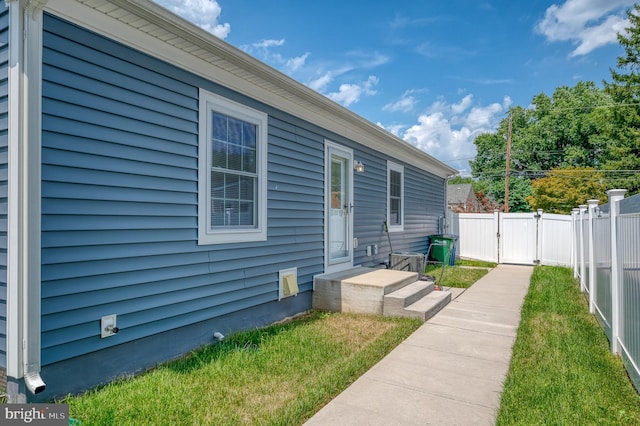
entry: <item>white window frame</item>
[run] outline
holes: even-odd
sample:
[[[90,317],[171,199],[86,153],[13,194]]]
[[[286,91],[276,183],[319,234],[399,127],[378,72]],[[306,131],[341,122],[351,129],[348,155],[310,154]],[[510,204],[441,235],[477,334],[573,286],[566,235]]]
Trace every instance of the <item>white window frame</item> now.
[[[198,177],[198,245],[262,241],[267,241],[267,125],[268,118],[266,114],[207,91],[200,88],[199,95],[199,122]],[[257,183],[256,208],[257,223],[255,227],[249,228],[238,227],[237,229],[231,228],[217,229],[211,227],[211,180],[212,158],[212,115],[213,111],[253,124],[257,126],[256,137],[256,147],[257,151],[256,166]]]
[[[390,232],[397,232],[404,231],[405,203],[404,176],[404,166],[388,161],[387,164],[387,223]],[[392,224],[391,221],[391,173],[392,171],[400,173],[401,184],[400,217],[400,224]]]

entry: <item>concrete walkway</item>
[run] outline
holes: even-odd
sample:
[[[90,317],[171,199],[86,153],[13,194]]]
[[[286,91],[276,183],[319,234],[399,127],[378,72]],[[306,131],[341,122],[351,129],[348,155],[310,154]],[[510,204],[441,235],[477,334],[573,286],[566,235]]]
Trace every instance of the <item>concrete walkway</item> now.
[[[495,420],[517,330],[520,320],[520,310],[529,285],[532,267],[501,265],[491,271],[448,305],[308,421],[304,425],[382,425],[494,425]]]

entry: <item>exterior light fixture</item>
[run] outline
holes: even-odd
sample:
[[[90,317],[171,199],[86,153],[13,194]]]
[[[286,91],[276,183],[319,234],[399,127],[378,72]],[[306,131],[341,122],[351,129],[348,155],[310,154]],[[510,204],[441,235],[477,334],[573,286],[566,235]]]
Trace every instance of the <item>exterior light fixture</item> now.
[[[354,164],[354,169],[357,173],[361,173],[365,171],[364,164],[360,161],[355,161]]]

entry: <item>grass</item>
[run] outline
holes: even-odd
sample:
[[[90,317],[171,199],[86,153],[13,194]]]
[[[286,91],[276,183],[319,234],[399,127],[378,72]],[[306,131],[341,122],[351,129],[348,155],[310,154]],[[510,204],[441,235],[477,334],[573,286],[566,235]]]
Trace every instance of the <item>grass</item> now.
[[[497,420],[497,425],[572,425],[640,425],[640,397],[630,383],[620,359],[609,352],[609,343],[602,330],[588,310],[584,295],[580,291],[569,269],[554,267],[535,267],[529,291],[522,308],[522,317],[504,390]]]
[[[138,377],[118,381],[77,397],[70,396],[61,401],[69,404],[71,417],[79,420],[85,425],[246,425],[250,424],[271,425],[292,425],[301,424],[377,362],[422,324],[419,320],[412,319],[338,313],[313,312],[299,318],[261,329],[236,334],[219,343],[194,352],[185,358],[162,365]]]
[[[456,258],[455,261],[455,265],[460,266],[472,267],[493,268],[497,266],[497,263],[478,260],[468,259],[464,259]]]
[[[471,268],[456,266],[446,266],[442,278],[442,282],[437,281],[437,284],[445,287],[468,288],[479,279],[488,273],[488,269],[484,267],[478,268]],[[440,265],[428,265],[425,269],[425,273],[434,277],[439,281],[442,268]]]

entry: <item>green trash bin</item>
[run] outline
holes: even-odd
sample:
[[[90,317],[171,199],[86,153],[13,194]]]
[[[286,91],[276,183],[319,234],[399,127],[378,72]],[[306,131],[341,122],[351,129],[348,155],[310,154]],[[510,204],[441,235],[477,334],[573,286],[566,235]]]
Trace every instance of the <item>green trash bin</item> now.
[[[451,253],[452,255],[455,240],[455,236],[443,235],[432,235],[428,237],[430,240],[429,245],[430,249],[428,254],[429,260],[434,261],[441,263],[449,263],[451,259]]]

